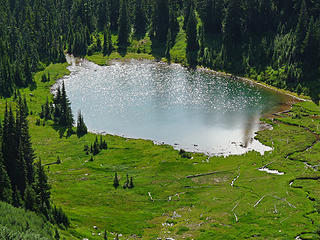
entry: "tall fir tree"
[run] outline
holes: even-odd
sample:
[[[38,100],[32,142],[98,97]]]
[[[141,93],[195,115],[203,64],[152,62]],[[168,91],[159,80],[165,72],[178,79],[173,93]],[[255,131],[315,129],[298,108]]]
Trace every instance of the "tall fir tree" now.
[[[239,46],[241,42],[241,8],[240,1],[236,0],[229,0],[228,3],[226,10],[225,17],[223,24],[223,57],[226,62],[228,62],[233,56],[236,52],[237,46]]]
[[[113,181],[113,185],[116,190],[119,186],[119,180],[117,174],[117,172],[115,172],[114,180]]]
[[[26,210],[35,211],[37,210],[37,203],[36,194],[34,190],[32,185],[27,185],[24,194],[24,207]]]
[[[142,4],[142,0],[136,0],[134,12],[134,31],[136,36],[141,37],[145,35],[147,24],[147,20],[144,7]]]
[[[104,31],[104,35],[103,40],[104,38],[103,43],[103,47],[102,52],[104,56],[108,55],[109,51],[109,47],[108,36],[106,28]]]
[[[80,137],[86,134],[87,134],[87,128],[84,122],[83,117],[81,113],[81,112],[80,110],[78,114],[77,125],[77,136]]]
[[[50,201],[49,203],[50,195],[50,190],[51,188],[48,183],[47,176],[41,162],[41,158],[35,165],[35,178],[34,189],[36,194],[37,200],[37,205],[39,209],[39,211],[47,217],[48,217],[50,206]]]
[[[197,21],[195,15],[193,6],[191,6],[187,24],[186,29],[187,44],[186,51],[188,64],[192,67],[195,67],[197,64],[197,59],[199,46],[197,38]]]
[[[12,197],[13,193],[11,183],[7,173],[5,167],[3,163],[2,154],[0,153],[1,154],[0,157],[0,201],[3,201],[8,203],[12,203]]]
[[[155,0],[154,9],[153,8],[152,19],[152,29],[150,33],[152,38],[157,41],[161,44],[164,45],[166,42],[167,33],[169,28],[169,13],[168,0]]]
[[[126,48],[127,46],[130,32],[129,31],[130,29],[128,16],[127,5],[127,1],[125,0],[121,0],[120,4],[120,8],[118,24],[118,47],[121,48]]]
[[[303,42],[306,36],[306,29],[308,29],[308,23],[309,21],[307,9],[305,0],[302,0],[301,3],[300,12],[297,25],[296,28],[295,35],[296,33],[296,42],[297,54],[298,58],[301,58],[303,54]]]

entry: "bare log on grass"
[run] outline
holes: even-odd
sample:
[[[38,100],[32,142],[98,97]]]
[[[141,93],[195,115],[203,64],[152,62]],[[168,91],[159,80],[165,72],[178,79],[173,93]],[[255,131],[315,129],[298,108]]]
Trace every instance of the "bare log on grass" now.
[[[230,185],[233,187],[235,182],[240,176],[240,167],[238,170],[238,174],[232,181]]]
[[[148,194],[150,198],[151,201],[154,201],[152,197],[150,192],[148,192]]]
[[[257,169],[261,169],[265,168],[271,164],[275,162],[276,161],[272,161],[268,163],[267,164],[260,168]]]
[[[281,198],[275,195],[273,195],[273,197],[286,203],[291,207],[294,208],[296,208],[294,205],[289,202],[284,198]]]
[[[282,200],[287,203],[290,207],[295,208],[296,208],[296,207],[285,199]]]
[[[235,217],[236,222],[238,222],[238,217],[237,216],[233,211],[233,213]]]
[[[278,211],[276,207],[276,204],[274,204],[274,211],[273,211],[276,215],[278,212]]]
[[[239,202],[237,202],[237,204],[233,207],[232,212],[236,209],[239,204]]]
[[[263,200],[266,195],[262,196],[255,204],[254,207],[258,206],[261,201]]]

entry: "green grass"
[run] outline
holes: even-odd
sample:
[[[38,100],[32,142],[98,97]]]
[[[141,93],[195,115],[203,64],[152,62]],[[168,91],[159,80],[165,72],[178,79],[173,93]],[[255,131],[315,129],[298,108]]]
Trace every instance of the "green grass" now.
[[[53,239],[53,235],[54,231],[52,226],[49,224],[42,218],[36,215],[35,213],[14,207],[4,202],[0,202],[0,239],[13,240],[23,240],[36,239],[40,240]]]
[[[259,133],[257,138],[266,145],[273,146],[274,150],[262,156],[256,152],[250,152],[242,156],[211,157],[207,163],[207,156],[191,153],[192,159],[184,158],[169,145],[155,145],[150,141],[124,138],[110,135],[104,136],[110,148],[96,155],[93,162],[89,161],[90,157],[83,150],[83,145],[90,145],[97,136],[90,133],[81,138],[74,135],[60,137],[50,121],[44,126],[35,126],[41,106],[50,95],[50,86],[61,76],[69,72],[65,69],[67,64],[49,65],[45,70],[34,75],[38,88],[34,90],[25,89],[21,92],[26,95],[30,109],[34,112],[29,117],[33,146],[38,157],[45,163],[54,163],[59,155],[62,164],[50,166],[47,170],[50,182],[53,202],[67,213],[71,221],[71,227],[62,234],[67,239],[102,239],[100,235],[106,229],[110,238],[114,232],[124,235],[119,239],[150,239],[170,237],[177,239],[243,239],[247,238],[264,239],[292,239],[304,232],[308,232],[307,236],[316,239],[315,233],[319,228],[319,217],[317,203],[320,199],[319,181],[314,180],[294,180],[299,177],[319,176],[319,172],[307,167],[304,162],[314,165],[319,164],[319,143],[308,149],[317,139],[313,131],[319,133],[318,128],[320,108],[309,101],[294,106],[291,112],[273,121],[273,130],[265,130]],[[134,178],[135,189],[121,189],[127,173]],[[268,167],[286,173],[280,176],[258,171],[257,169],[269,163]],[[87,59],[104,62],[118,55],[114,53],[106,58],[96,53]],[[40,83],[41,75],[49,70],[51,78],[51,83]],[[189,179],[185,176],[216,171],[218,174]],[[113,177],[116,171],[120,179],[120,187],[116,190],[112,187]],[[0,110],[4,110],[5,100],[0,100]],[[233,187],[229,184],[240,173]],[[142,56],[133,52],[130,56]],[[154,201],[150,201],[149,191]],[[307,196],[317,200],[312,202]],[[293,185],[288,184],[294,179]]]

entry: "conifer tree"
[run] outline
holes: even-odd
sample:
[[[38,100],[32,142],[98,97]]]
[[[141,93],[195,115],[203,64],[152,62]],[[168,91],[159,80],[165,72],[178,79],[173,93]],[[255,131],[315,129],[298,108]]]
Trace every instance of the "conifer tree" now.
[[[101,46],[101,41],[99,35],[97,35],[97,52],[100,52],[102,47]]]
[[[3,126],[2,151],[3,155],[4,163],[7,173],[11,182],[12,188],[14,190],[16,189],[17,185],[16,172],[18,164],[17,161],[17,149],[18,149],[15,132],[15,121],[11,106],[9,107],[9,111],[7,106],[6,104]]]
[[[32,147],[31,138],[30,134],[29,133],[29,126],[27,118],[28,113],[27,112],[28,107],[26,102],[26,98],[22,99],[19,97],[17,117],[17,122],[20,126],[17,125],[17,131],[21,134],[17,136],[17,142],[20,142],[21,146],[21,155],[23,159],[25,165],[25,169],[27,181],[28,184],[31,184],[34,180],[34,171],[33,164],[35,157],[34,151]]]
[[[185,0],[183,3],[184,9],[183,7],[184,13],[184,20],[183,29],[186,30],[189,19],[190,9],[191,8],[193,3],[192,4],[192,0]]]
[[[39,160],[35,165],[35,185],[34,189],[37,197],[37,206],[39,207],[39,211],[47,217],[48,215],[48,211],[50,208],[50,201],[49,203],[50,195],[50,188],[51,188],[48,183],[47,177],[44,170],[43,166],[41,164],[41,159],[39,159]]]
[[[308,79],[313,77],[316,78],[317,73],[312,69],[316,69],[320,59],[320,53],[319,55],[320,47],[320,25],[319,20],[315,21],[314,21],[313,17],[311,17],[306,35],[305,39],[304,39],[302,47],[303,55],[303,64],[305,75],[309,75]],[[316,52],[315,49],[319,49]]]
[[[77,127],[77,136],[80,137],[86,134],[87,134],[87,128],[84,122],[83,117],[81,113],[81,111],[78,112]]]
[[[121,48],[126,48],[128,43],[129,33],[129,25],[128,18],[127,5],[127,1],[125,0],[121,0],[120,3],[120,8],[118,24],[118,46]]]
[[[16,185],[14,189],[13,188],[13,193],[12,202],[13,206],[18,207],[19,207],[23,206],[23,202],[21,194]]]
[[[133,181],[133,177],[130,177],[130,181],[128,185],[128,188],[131,189],[134,187]]]
[[[105,28],[108,21],[108,1],[104,0],[99,0],[98,3],[97,20],[97,25],[98,31],[102,31]]]
[[[152,26],[151,35],[155,40],[164,45],[166,43],[166,39],[169,26],[169,13],[168,0],[155,0],[154,8],[153,12],[152,21]]]
[[[103,43],[103,47],[102,51],[104,56],[106,56],[109,52],[109,46],[108,39],[108,35],[106,30],[104,30],[104,36],[103,40],[104,39]]]
[[[145,13],[145,10],[142,4],[142,0],[136,0],[134,14],[134,27],[135,35],[138,36],[142,36],[145,34],[146,30],[147,21]]]
[[[178,11],[179,12],[177,8],[177,4],[175,0],[169,0],[169,25],[170,37],[171,39],[169,40],[173,43],[175,41],[177,33],[179,32],[179,24],[177,19],[178,15]],[[168,42],[168,39],[167,40]]]
[[[225,17],[223,25],[223,57],[225,61],[228,61],[233,56],[235,49],[236,51],[236,46],[240,45],[241,39],[241,10],[240,1],[236,0],[229,0],[227,5]]]
[[[117,176],[117,172],[115,172],[114,180],[113,181],[113,185],[116,190],[119,186],[119,180]]]
[[[21,195],[24,194],[26,186],[27,180],[26,166],[23,151],[22,144],[21,140],[18,144],[17,155],[16,163],[16,167],[15,172],[18,173],[15,177],[15,182],[18,190]]]
[[[97,136],[93,145],[93,155],[97,155],[100,151],[99,143],[97,138]]]
[[[306,36],[306,30],[308,27],[308,15],[306,7],[306,3],[305,0],[302,0],[301,3],[300,12],[297,25],[295,35],[296,33],[296,45],[298,53],[298,56],[301,57],[303,53],[303,50],[302,45],[304,40]]]
[[[113,50],[114,49],[112,41],[112,35],[110,27],[110,24],[108,24],[107,30],[108,46],[108,54],[112,54],[111,53]]]
[[[12,195],[13,195],[11,183],[7,173],[4,165],[3,164],[3,159],[1,159],[2,157],[0,159],[0,184],[0,201],[4,201],[8,203],[12,203]]]
[[[170,64],[171,62],[171,57],[170,52],[172,41],[171,37],[171,33],[170,29],[169,29],[167,37],[167,41],[166,46],[165,56],[166,58],[168,63]]]
[[[186,27],[187,45],[186,50],[188,63],[191,67],[195,67],[197,64],[197,54],[199,47],[197,39],[197,23],[195,15],[193,6],[191,6],[190,9],[189,17],[188,18],[188,22]]]
[[[25,77],[25,81],[27,85],[31,84],[33,82],[32,79],[32,74],[31,72],[29,59],[27,56],[25,59],[24,71]]]
[[[61,110],[60,125],[63,126],[67,127],[68,129],[72,131],[72,127],[74,122],[73,117],[72,111],[71,109],[71,105],[66,93],[64,81],[62,83],[61,95],[61,99],[60,102]]]
[[[127,173],[126,178],[126,180],[123,186],[123,189],[129,188],[129,177]]]
[[[27,185],[27,186],[24,193],[24,207],[26,210],[35,211],[36,209],[37,200],[36,198],[36,194],[32,186],[33,185]]]

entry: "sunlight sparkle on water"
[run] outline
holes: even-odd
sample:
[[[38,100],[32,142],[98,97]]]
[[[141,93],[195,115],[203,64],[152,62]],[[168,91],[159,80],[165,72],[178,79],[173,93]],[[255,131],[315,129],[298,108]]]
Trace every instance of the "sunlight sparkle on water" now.
[[[244,82],[220,77],[205,71],[190,71],[176,64],[170,65],[148,61],[132,60],[124,63],[116,62],[109,66],[101,67],[84,60],[80,66],[70,66],[71,75],[65,78],[65,82],[67,93],[71,101],[74,115],[81,109],[89,130],[104,132],[136,138],[148,139],[173,145],[177,148],[223,155],[243,153],[253,149],[262,152],[270,149],[252,138],[259,127],[258,120],[261,115],[271,110],[279,104],[280,98],[275,95]]]

